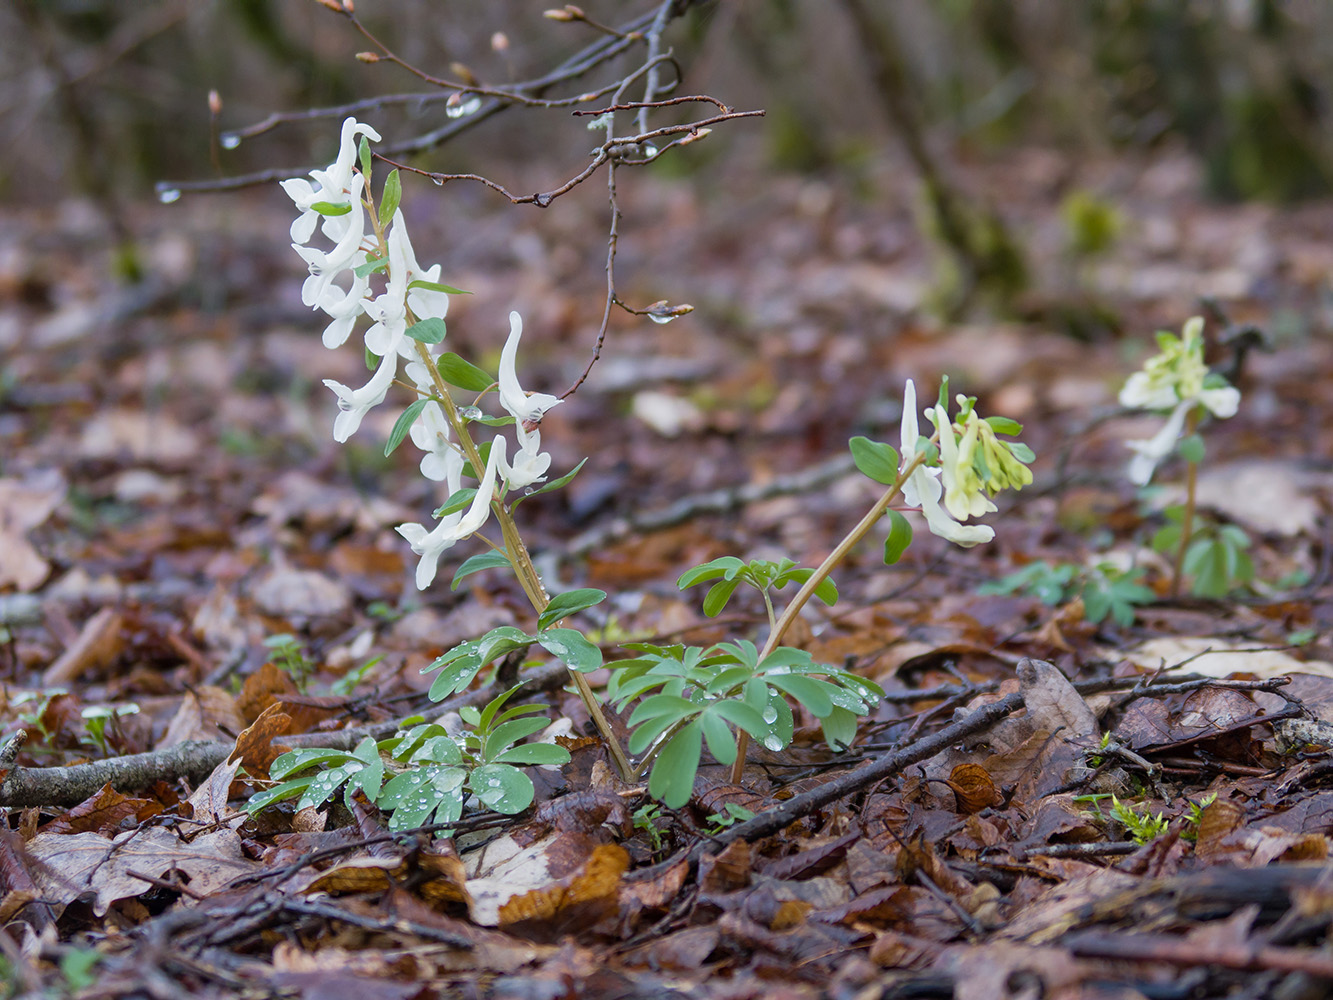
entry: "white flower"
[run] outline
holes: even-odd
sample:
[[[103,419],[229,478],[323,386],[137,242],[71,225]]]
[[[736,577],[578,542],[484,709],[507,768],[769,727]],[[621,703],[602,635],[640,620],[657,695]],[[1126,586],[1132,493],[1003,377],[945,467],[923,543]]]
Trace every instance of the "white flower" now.
[[[1222,419],[1232,417],[1238,409],[1241,394],[1234,387],[1224,384],[1205,387],[1208,381],[1225,381],[1209,374],[1203,358],[1203,318],[1194,317],[1185,323],[1179,338],[1167,332],[1157,333],[1159,353],[1146,361],[1143,368],[1129,377],[1119,395],[1120,405],[1131,408],[1171,412],[1162,428],[1149,439],[1129,441],[1127,445],[1135,454],[1128,468],[1128,478],[1141,487],[1150,481],[1157,465],[1172,453],[1184,431],[1189,414],[1200,406]]]
[[[520,385],[515,370],[517,347],[522,334],[522,318],[517,312],[513,310],[510,314],[511,331],[502,351],[498,379],[501,405],[512,415],[519,424],[539,422],[545,412],[561,402],[556,396],[542,393],[526,394]]]
[[[959,524],[939,504],[942,488],[938,470],[920,464],[903,484],[902,493],[905,503],[920,508],[932,533],[962,547],[969,547],[993,540],[995,532],[989,526]],[[914,459],[919,432],[914,383],[909,379],[906,384],[901,430],[901,471]],[[940,435],[952,441],[952,433]]]
[[[943,406],[937,404],[928,414],[941,434],[939,444],[945,505],[949,513],[959,521],[993,512],[998,508],[982,492],[982,482],[973,467],[973,456],[977,443],[976,429],[970,425],[961,442],[954,438],[952,422]]]
[[[451,444],[449,426],[441,406],[432,400],[426,404],[409,431],[413,443],[425,453],[420,464],[420,471],[426,478],[439,482],[445,482],[448,493],[452,495],[460,486],[464,461],[458,449]],[[425,366],[418,361],[405,366],[405,374],[412,379],[422,395],[431,395],[434,387]]]
[[[351,210],[344,218],[345,224],[340,240],[327,252],[293,242],[293,248],[307,263],[310,273],[302,288],[302,300],[305,305],[317,307],[332,283],[342,271],[357,267],[366,260],[362,244],[365,238],[365,213],[358,196],[365,180],[358,173],[352,183],[354,193]]]
[[[357,136],[364,135],[375,141],[382,139],[376,130],[349,117],[342,125],[338,158],[324,170],[317,170],[310,173],[317,186],[302,178],[289,179],[281,182],[281,187],[292,199],[301,213],[291,226],[290,237],[296,244],[304,244],[310,239],[321,217],[311,206],[317,202],[345,203],[350,195],[354,209],[359,199],[359,191],[351,195],[352,174],[358,151]],[[341,226],[329,224],[346,216],[325,216],[325,234],[336,241],[341,233]]]
[[[369,410],[383,401],[396,373],[396,355],[387,355],[383,359],[368,383],[359,389],[354,390],[334,380],[325,379],[324,384],[334,391],[338,398],[339,413],[334,423],[334,439],[341,443],[346,441],[359,427],[365,415]]]
[[[414,552],[421,556],[415,575],[416,588],[423,590],[433,581],[441,554],[459,541],[478,531],[485,523],[489,515],[498,471],[505,459],[506,441],[497,437],[493,442],[486,468],[472,502],[466,512],[457,512],[445,516],[434,529],[428,532],[424,526],[414,523],[401,524],[396,529],[410,544]]]
[[[416,356],[413,346],[405,336],[407,325],[407,295],[408,273],[407,254],[410,250],[405,229],[401,224],[401,213],[396,213],[386,240],[388,252],[388,278],[385,289],[381,294],[364,303],[364,312],[375,321],[365,334],[365,346],[373,353],[382,357],[403,353],[410,358]]]
[[[552,460],[550,454],[540,452],[540,430],[528,430],[522,422],[517,422],[516,426],[519,449],[515,455],[513,464],[506,463],[503,473],[508,489],[516,490],[521,489],[543,480]]]
[[[350,335],[357,318],[363,310],[365,295],[369,287],[369,277],[357,277],[353,271],[347,271],[353,275],[350,288],[346,292],[335,282],[328,282],[319,298],[315,301],[314,306],[329,315],[332,319],[323,332],[322,341],[326,348],[335,349],[343,344]]]

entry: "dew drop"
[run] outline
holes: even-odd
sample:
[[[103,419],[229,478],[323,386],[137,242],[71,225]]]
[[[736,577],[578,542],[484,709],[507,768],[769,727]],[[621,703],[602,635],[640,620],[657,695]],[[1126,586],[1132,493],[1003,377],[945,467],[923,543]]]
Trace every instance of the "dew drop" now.
[[[763,710],[762,717],[765,723],[771,725],[776,722],[778,715],[776,708],[770,705]]]
[[[224,133],[220,138],[220,144],[224,149],[231,150],[236,148],[242,143],[242,137],[237,133]]]
[[[642,147],[642,153],[645,158],[650,158],[656,156],[659,151],[657,146],[651,143],[645,143]]]
[[[442,187],[444,183],[444,179],[440,176],[436,176],[432,175],[430,178],[435,185]]]
[[[678,317],[671,315],[660,315],[649,313],[649,319],[656,324],[663,325],[670,323]]]
[[[763,745],[769,750],[773,752],[781,751],[783,748],[783,742],[775,734],[770,734],[764,738]]]
[[[178,189],[167,187],[159,187],[157,191],[157,196],[160,203],[165,204],[170,204],[179,200],[182,192]]]
[[[446,115],[451,118],[461,118],[476,113],[480,108],[482,103],[480,97],[475,95],[461,100],[456,104],[451,102],[446,105]]]

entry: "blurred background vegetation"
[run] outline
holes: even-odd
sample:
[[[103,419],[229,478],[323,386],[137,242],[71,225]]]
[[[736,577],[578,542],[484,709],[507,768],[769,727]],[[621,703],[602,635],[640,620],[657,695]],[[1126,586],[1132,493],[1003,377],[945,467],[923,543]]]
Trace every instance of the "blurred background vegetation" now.
[[[1022,249],[1012,243],[998,212],[964,192],[950,176],[952,167],[1027,144],[1055,150],[1070,159],[1173,145],[1186,148],[1202,163],[1208,194],[1222,199],[1290,201],[1327,194],[1333,174],[1329,121],[1333,86],[1333,5],[1321,0],[882,0],[720,0],[692,5],[670,32],[685,77],[680,93],[712,93],[738,108],[765,107],[764,121],[717,131],[706,156],[670,160],[704,165],[740,141],[766,166],[805,173],[839,173],[854,183],[864,163],[887,147],[904,152],[925,192],[923,223],[957,257],[960,304],[979,291],[1012,298],[1027,282]],[[218,131],[250,124],[277,110],[298,110],[424,87],[397,68],[355,61],[367,41],[314,0],[14,0],[0,10],[0,199],[29,204],[80,193],[94,198],[114,221],[161,178],[197,179],[277,166],[306,167],[328,156],[327,124],[283,127],[228,150],[218,147]],[[359,0],[357,12],[376,35],[414,65],[443,74],[460,62],[486,83],[501,84],[539,74],[592,40],[586,26],[557,24],[541,16],[552,0],[492,0],[484,4],[442,4],[434,0]],[[507,161],[549,157],[563,166],[586,158],[588,138],[561,113],[521,110],[479,126],[463,141],[420,155],[426,169],[493,170]],[[1115,237],[1115,210],[1076,193],[1063,207],[1074,254],[1093,254]],[[447,121],[438,100],[384,112],[386,139],[420,134]],[[640,8],[618,0],[588,0],[587,13],[612,25]],[[211,89],[223,99],[216,122],[207,107]]]

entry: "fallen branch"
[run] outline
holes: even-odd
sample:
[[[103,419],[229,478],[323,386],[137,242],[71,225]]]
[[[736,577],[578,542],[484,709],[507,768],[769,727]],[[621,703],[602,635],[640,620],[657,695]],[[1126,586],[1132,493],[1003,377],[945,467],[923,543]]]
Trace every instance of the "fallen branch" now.
[[[182,779],[196,786],[232,755],[236,744],[212,741],[190,741],[159,750],[65,767],[37,768],[14,768],[0,785],[0,805],[12,807],[45,806],[73,806],[88,799],[109,783],[116,791],[128,792],[149,787],[159,780],[170,782]],[[312,746],[349,750],[367,736],[383,740],[398,729],[398,719],[371,726],[328,732],[282,736],[281,742],[290,746]],[[566,682],[569,673],[563,664],[555,664],[528,675],[519,696],[554,690]],[[484,704],[494,693],[481,688],[444,701],[433,710],[439,714],[462,706]]]
[[[974,711],[968,716],[900,750],[886,754],[867,765],[796,796],[744,822],[724,830],[709,842],[697,845],[688,855],[690,862],[697,862],[703,854],[737,840],[754,840],[777,833],[796,820],[822,807],[902,771],[913,764],[932,757],[971,735],[986,730],[1024,705],[1022,693],[1013,693]]]

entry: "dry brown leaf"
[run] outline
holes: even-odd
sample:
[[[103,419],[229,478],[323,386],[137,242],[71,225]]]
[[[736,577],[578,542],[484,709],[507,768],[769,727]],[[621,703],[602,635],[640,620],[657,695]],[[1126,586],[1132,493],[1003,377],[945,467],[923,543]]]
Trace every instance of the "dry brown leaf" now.
[[[246,678],[236,699],[237,709],[246,720],[252,723],[266,710],[285,695],[290,695],[298,693],[296,685],[289,674],[283,671],[274,663],[270,661],[265,663],[256,671]]]
[[[1227,851],[1224,840],[1243,825],[1245,810],[1239,804],[1226,799],[1218,798],[1203,808],[1199,821],[1195,854],[1204,859]]]
[[[246,814],[231,809],[228,804],[233,795],[233,786],[241,763],[238,759],[221,762],[205,781],[193,792],[188,801],[192,810],[191,815],[195,824],[206,826],[222,823],[237,827],[245,820]],[[238,787],[237,794],[243,794]]]
[[[14,586],[20,591],[32,591],[45,580],[50,571],[50,565],[27,540],[27,532],[43,523],[65,496],[66,488],[64,477],[57,471],[51,470],[22,480],[0,479],[0,588]]]
[[[954,767],[947,782],[954,793],[959,811],[965,814],[974,814],[1001,802],[1001,797],[994,781],[982,765],[971,763],[963,763]]]
[[[237,738],[236,747],[230,759],[238,758],[249,776],[267,779],[269,766],[281,755],[289,751],[291,747],[271,742],[277,737],[290,734],[291,717],[283,712],[281,703],[270,704]]]
[[[100,410],[85,422],[78,452],[85,458],[123,460],[152,461],[164,464],[182,463],[196,459],[200,449],[199,441],[194,432],[159,411],[151,412],[127,409]]]
[[[130,831],[111,840],[92,832],[69,834],[40,834],[25,846],[30,856],[42,863],[33,874],[45,897],[64,906],[90,891],[94,895],[93,911],[101,917],[115,900],[136,897],[154,886],[133,876],[132,871],[167,880],[175,869],[187,875],[191,891],[205,895],[220,889],[235,878],[253,872],[260,866],[244,857],[239,836],[232,829],[214,830],[186,843],[175,833],[159,826]]]
[[[1333,678],[1333,663],[1315,660],[1302,661],[1281,650],[1256,647],[1252,644],[1235,644],[1219,639],[1202,636],[1187,637],[1169,636],[1150,640],[1123,652],[1124,658],[1146,670],[1177,669],[1189,673],[1224,679],[1237,674],[1248,674],[1263,679],[1292,674],[1313,674]]]
[[[140,823],[162,812],[162,804],[152,800],[129,797],[115,790],[108,783],[93,796],[43,827],[42,833],[96,832],[106,835],[112,834],[122,821],[132,816]]]
[[[465,887],[470,898],[469,912],[474,922],[483,926],[498,926],[501,921],[501,908],[514,897],[565,885],[585,871],[588,862],[601,844],[587,835],[572,831],[553,832],[526,846],[521,846],[510,834],[497,838],[464,858],[470,874]]]
[[[583,871],[558,883],[513,896],[500,905],[498,912],[499,925],[504,926],[530,920],[549,921],[563,910],[578,904],[615,899],[622,876],[628,867],[629,859],[627,852],[620,845],[604,844],[594,848]]]
[[[203,685],[186,693],[178,710],[156,748],[161,749],[192,740],[227,742],[234,740],[246,727],[246,722],[238,710],[233,696],[223,689],[213,686]]]
[[[1033,729],[1055,733],[1062,730],[1065,739],[1095,739],[1100,735],[1096,719],[1079,693],[1055,665],[1049,662],[1025,657],[1019,663],[1016,670],[1025,706]]]
[[[85,623],[77,638],[43,674],[43,685],[57,686],[69,683],[87,672],[105,670],[124,650],[124,621],[119,611],[113,608],[103,608]]]

